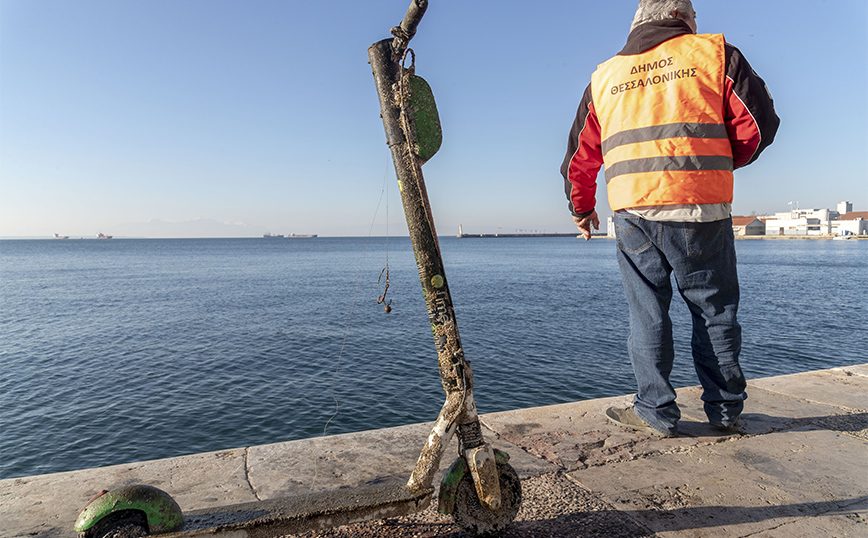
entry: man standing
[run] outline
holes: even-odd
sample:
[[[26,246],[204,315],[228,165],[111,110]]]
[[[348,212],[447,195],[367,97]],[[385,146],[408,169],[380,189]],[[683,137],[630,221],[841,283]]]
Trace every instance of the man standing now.
[[[711,425],[732,431],[744,406],[746,382],[738,361],[741,345],[741,328],[736,319],[739,294],[731,216],[734,169],[751,164],[773,140],[779,123],[771,97],[762,79],[754,72],[739,50],[727,43],[721,34],[696,34],[696,15],[690,0],[641,0],[624,50],[597,68],[582,98],[569,138],[567,154],[561,169],[573,219],[586,241],[600,224],[595,209],[596,176],[604,164],[609,203],[614,213],[618,260],[630,312],[628,348],[638,386],[632,407],[607,409],[607,418],[620,426],[664,437],[676,436],[680,413],[669,377],[675,357],[669,308],[672,296],[670,275],[674,273],[678,290],[690,309],[693,324],[692,349],[694,363],[703,391],[704,410]]]

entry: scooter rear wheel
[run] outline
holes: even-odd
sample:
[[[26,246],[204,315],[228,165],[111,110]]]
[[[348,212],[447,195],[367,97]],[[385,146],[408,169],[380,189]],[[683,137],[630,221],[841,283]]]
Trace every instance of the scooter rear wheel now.
[[[85,538],[141,538],[149,535],[149,528],[144,514],[135,510],[125,510],[108,515],[90,530],[81,534]]]
[[[451,515],[454,521],[466,532],[477,538],[492,538],[500,535],[516,517],[521,503],[521,482],[515,470],[507,463],[497,464],[501,494],[501,506],[496,510],[491,510],[482,505],[479,499],[470,473],[465,474],[458,483],[456,490],[455,506]]]

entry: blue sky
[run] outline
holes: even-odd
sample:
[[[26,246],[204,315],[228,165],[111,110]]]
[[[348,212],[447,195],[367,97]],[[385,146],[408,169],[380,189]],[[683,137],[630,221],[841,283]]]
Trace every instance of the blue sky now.
[[[99,232],[121,236],[257,236],[266,231],[341,236],[407,234],[367,55],[367,46],[386,37],[405,12],[410,0],[232,0],[0,0],[0,236],[92,236]],[[433,0],[412,44],[418,73],[429,81],[436,96],[444,133],[443,148],[423,169],[439,232],[452,235],[462,223],[466,232],[529,230],[574,232],[558,172],[578,101],[593,69],[623,47],[636,2]],[[853,202],[856,210],[868,210],[868,5],[864,0],[764,2],[696,0],[699,32],[723,32],[767,82],[783,122],[776,141],[758,162],[736,173],[735,214],[787,211],[792,200],[805,207],[833,207],[843,199]],[[597,209],[609,214],[602,187]]]

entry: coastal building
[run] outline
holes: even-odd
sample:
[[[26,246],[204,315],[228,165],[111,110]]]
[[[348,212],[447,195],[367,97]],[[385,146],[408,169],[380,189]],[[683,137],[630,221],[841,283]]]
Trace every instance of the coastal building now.
[[[764,235],[766,227],[764,223],[759,219],[753,216],[733,216],[732,219],[733,233],[737,236],[747,236]]]
[[[837,210],[840,215],[844,215],[848,213],[853,212],[853,204],[848,201],[841,201],[837,206]]]
[[[801,209],[797,207],[789,211],[777,213],[764,220],[765,224],[765,235],[830,235],[832,227],[831,223],[840,216],[839,211],[835,210],[814,208],[810,209]],[[850,202],[842,202],[839,206],[846,204]]]
[[[772,216],[762,219],[765,223],[765,235],[859,235],[868,234],[868,212],[854,212],[852,203],[848,201],[843,201],[837,205],[836,210],[826,209],[801,209],[797,207],[788,212],[776,213]]]
[[[831,228],[828,220],[823,220],[817,217],[801,216],[789,216],[789,213],[781,214],[780,213],[765,221],[765,235],[820,235],[829,234]]]
[[[850,211],[840,216],[837,220],[831,222],[832,229],[832,233],[836,235],[846,236],[851,235],[868,235],[868,211]],[[850,206],[852,210],[852,203]]]

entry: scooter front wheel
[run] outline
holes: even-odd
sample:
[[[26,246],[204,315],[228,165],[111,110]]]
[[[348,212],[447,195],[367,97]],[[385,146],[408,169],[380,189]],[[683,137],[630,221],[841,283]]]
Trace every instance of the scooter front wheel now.
[[[470,473],[466,473],[459,482],[456,488],[455,506],[451,515],[454,521],[466,532],[477,538],[492,538],[500,535],[516,517],[521,503],[521,482],[515,470],[507,463],[498,463],[497,465],[501,494],[501,506],[496,510],[492,510],[482,505],[479,499]]]

